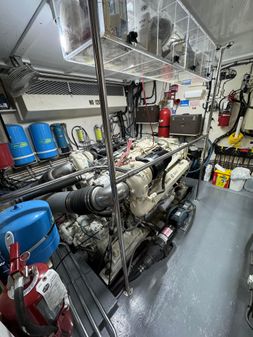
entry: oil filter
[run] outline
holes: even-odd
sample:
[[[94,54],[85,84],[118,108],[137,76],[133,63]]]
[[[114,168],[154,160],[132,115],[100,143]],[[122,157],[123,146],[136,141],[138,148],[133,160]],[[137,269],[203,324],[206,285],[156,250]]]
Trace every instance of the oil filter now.
[[[66,132],[65,129],[65,125],[62,123],[55,123],[50,125],[53,132],[54,136],[58,146],[59,149],[60,147],[61,153],[69,153],[70,151],[70,146],[67,140]]]
[[[94,126],[95,137],[97,142],[102,142],[103,138],[102,128],[97,125]]]

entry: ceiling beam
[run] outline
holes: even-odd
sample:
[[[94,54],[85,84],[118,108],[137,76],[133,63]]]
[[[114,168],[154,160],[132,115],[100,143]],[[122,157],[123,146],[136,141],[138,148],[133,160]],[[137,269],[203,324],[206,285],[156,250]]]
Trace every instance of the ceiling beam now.
[[[44,6],[46,4],[47,0],[41,0],[40,4],[39,5],[32,16],[25,28],[18,40],[13,48],[10,53],[10,57],[15,56],[16,52],[22,43],[33,24],[36,19]]]

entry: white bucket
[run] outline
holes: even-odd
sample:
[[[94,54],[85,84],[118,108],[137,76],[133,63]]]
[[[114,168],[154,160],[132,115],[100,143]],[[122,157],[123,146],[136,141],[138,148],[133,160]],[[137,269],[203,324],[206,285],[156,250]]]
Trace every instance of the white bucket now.
[[[245,183],[245,180],[241,179],[236,179],[238,180],[231,180],[230,182],[230,186],[229,188],[234,191],[240,191],[242,190]]]
[[[230,184],[230,189],[234,191],[240,191],[242,190],[246,180],[249,178],[250,178],[250,171],[248,168],[240,167],[236,167],[236,168],[232,170]]]
[[[248,179],[247,179],[245,183],[244,188],[245,190],[252,193],[253,191],[253,177],[252,177]]]

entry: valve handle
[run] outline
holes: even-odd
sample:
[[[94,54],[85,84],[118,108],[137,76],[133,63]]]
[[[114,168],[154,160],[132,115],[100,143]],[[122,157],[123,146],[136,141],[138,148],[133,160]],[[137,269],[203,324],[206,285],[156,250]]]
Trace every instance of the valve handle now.
[[[20,255],[20,247],[18,242],[15,242],[10,245],[10,274],[12,277],[13,278],[17,276],[17,275],[26,277],[26,259],[22,258],[22,255]]]

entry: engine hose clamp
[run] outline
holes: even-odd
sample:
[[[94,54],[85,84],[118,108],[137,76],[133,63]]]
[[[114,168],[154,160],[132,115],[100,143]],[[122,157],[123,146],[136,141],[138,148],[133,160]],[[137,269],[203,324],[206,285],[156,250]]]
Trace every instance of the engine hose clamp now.
[[[14,278],[14,291],[18,288],[20,288],[24,286],[24,277],[20,275],[19,276]]]

